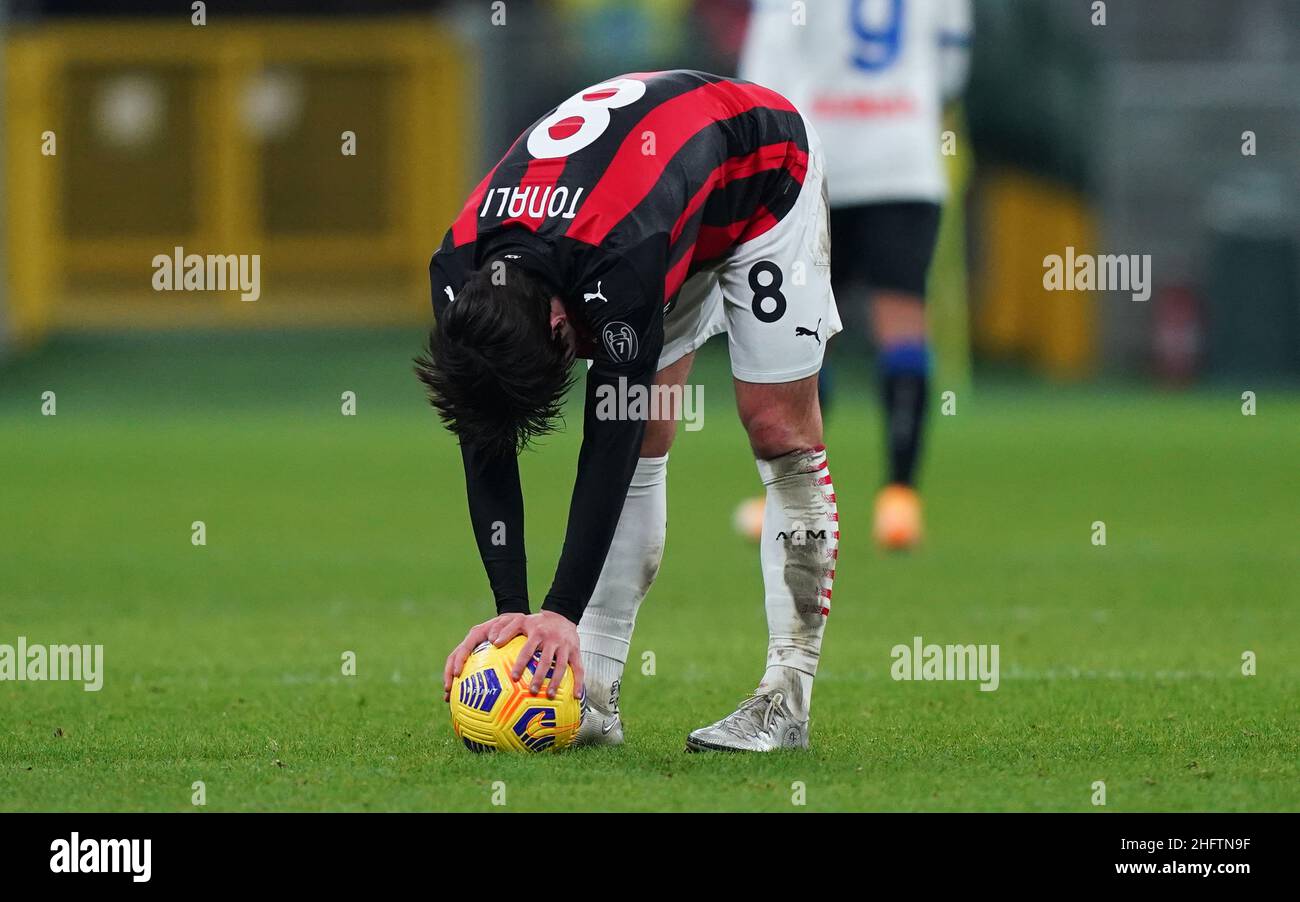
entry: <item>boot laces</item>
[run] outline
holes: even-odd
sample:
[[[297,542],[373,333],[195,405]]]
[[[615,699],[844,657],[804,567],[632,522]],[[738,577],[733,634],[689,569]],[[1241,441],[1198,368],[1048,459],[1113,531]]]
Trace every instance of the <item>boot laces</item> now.
[[[752,738],[771,731],[772,723],[780,712],[779,708],[784,699],[784,693],[779,689],[767,695],[753,694],[742,701],[737,710],[723,720],[721,725],[723,729],[740,738]]]

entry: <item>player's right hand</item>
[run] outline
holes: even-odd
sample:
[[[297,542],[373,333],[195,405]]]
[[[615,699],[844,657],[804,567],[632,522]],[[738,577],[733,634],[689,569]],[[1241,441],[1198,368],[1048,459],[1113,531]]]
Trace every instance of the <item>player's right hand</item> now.
[[[475,648],[487,640],[499,647],[504,645],[517,636],[525,634],[525,615],[520,613],[505,613],[472,627],[463,641],[454,648],[446,660],[444,668],[444,701],[449,702],[453,678],[459,676],[466,661]]]

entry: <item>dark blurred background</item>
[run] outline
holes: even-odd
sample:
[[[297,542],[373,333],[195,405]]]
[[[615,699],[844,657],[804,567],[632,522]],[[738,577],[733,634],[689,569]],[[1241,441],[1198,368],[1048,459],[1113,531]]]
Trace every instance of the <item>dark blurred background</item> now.
[[[419,325],[428,320],[426,260],[470,187],[523,128],[576,89],[623,71],[683,67],[733,73],[749,10],[746,0],[577,0],[485,2],[227,2],[206,5],[201,26],[190,3],[7,0],[3,10],[4,226],[0,314],[0,354],[31,351],[58,333],[127,330]],[[1296,214],[1300,159],[1300,5],[1290,0],[1164,0],[1107,4],[1105,25],[1095,24],[1096,6],[1081,0],[976,0],[972,73],[962,110],[950,120],[961,150],[950,160],[954,191],[932,277],[939,369],[958,382],[984,367],[1067,380],[1119,375],[1181,386],[1242,376],[1282,381],[1300,376],[1300,223]],[[150,289],[150,259],[179,245],[197,253],[260,253],[264,288],[258,304],[228,294],[178,296]],[[1135,303],[1128,292],[1045,292],[1043,258],[1069,246],[1093,254],[1150,254],[1153,274],[1151,299]],[[355,134],[356,155],[340,153],[344,132]],[[40,154],[47,131],[55,135],[57,154]],[[861,330],[850,329],[840,342],[861,342]]]

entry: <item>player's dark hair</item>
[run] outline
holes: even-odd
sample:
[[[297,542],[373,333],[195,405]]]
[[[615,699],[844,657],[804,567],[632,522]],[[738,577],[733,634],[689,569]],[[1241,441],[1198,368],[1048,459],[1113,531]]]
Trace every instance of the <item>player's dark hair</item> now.
[[[552,291],[540,280],[519,267],[493,260],[469,277],[458,296],[443,310],[430,334],[427,354],[415,360],[415,372],[427,388],[430,401],[449,430],[462,442],[494,454],[518,453],[535,438],[554,431],[564,396],[571,384],[572,354],[562,340],[551,333],[550,316]]]

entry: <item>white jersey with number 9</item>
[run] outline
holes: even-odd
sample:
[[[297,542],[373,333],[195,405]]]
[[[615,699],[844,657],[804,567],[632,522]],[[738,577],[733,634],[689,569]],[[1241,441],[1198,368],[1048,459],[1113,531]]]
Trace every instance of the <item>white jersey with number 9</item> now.
[[[833,206],[912,200],[941,201],[948,191],[941,152],[942,104],[956,95],[964,85],[971,32],[971,0],[829,0],[807,5],[806,24],[792,25],[790,4],[784,0],[756,0],[740,65],[741,76],[781,92],[812,120],[827,146],[827,169]]]

